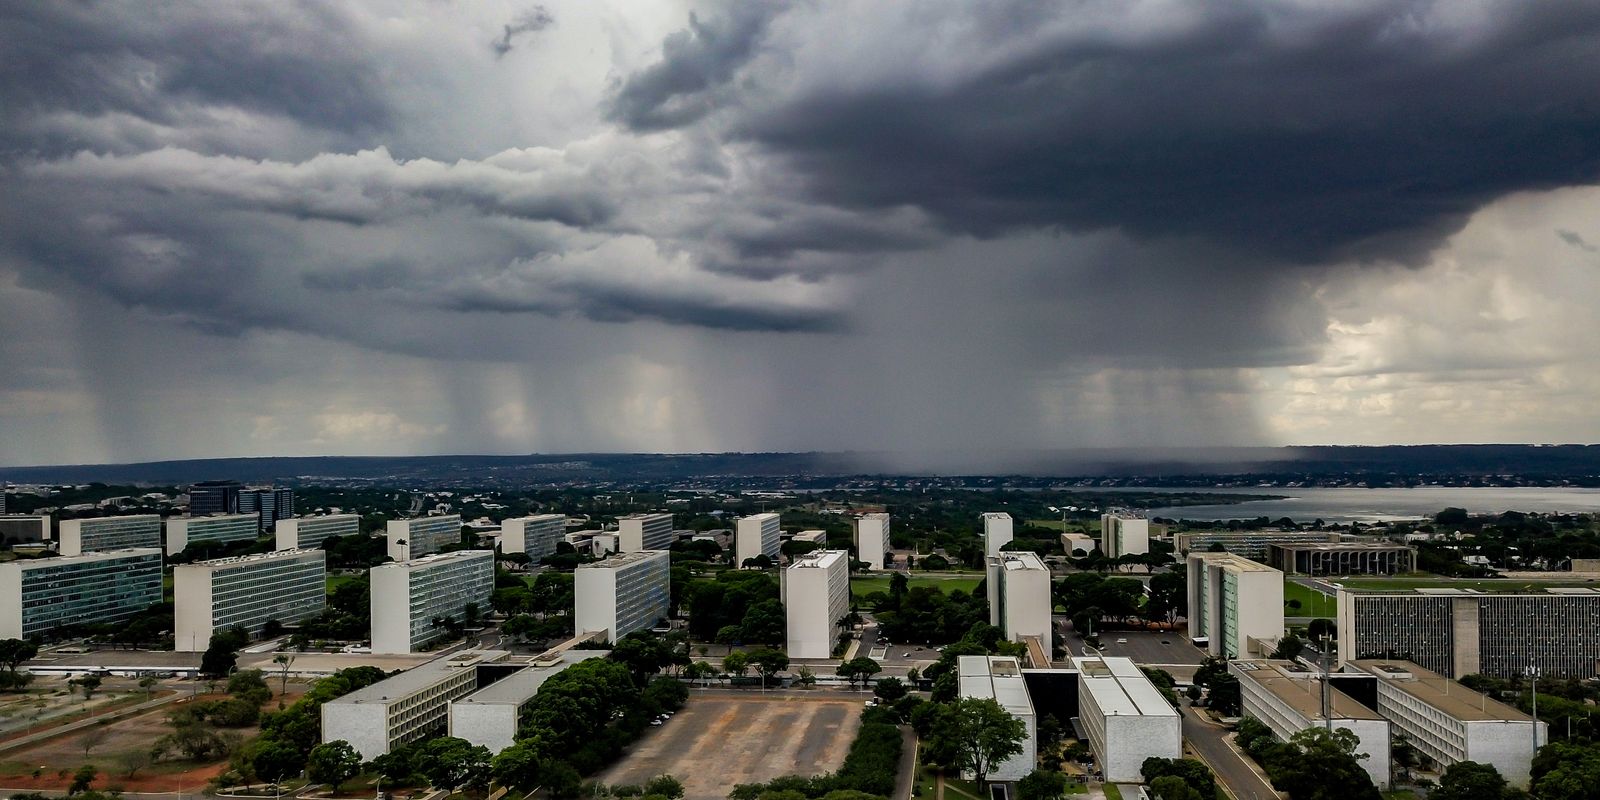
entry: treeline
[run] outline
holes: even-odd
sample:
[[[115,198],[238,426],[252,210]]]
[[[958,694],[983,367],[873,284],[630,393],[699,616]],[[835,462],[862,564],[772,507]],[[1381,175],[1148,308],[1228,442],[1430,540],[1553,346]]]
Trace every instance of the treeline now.
[[[900,718],[891,708],[877,707],[862,711],[861,725],[842,766],[837,772],[808,777],[793,775],[780,777],[765,783],[738,784],[729,793],[730,800],[756,800],[763,797],[780,797],[786,800],[869,800],[888,797],[894,792],[903,743],[898,725]]]

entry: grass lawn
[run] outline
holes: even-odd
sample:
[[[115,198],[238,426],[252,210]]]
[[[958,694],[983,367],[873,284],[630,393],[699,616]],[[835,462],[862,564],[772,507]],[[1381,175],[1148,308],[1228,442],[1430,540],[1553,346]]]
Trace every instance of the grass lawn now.
[[[1350,588],[1374,589],[1379,590],[1427,588],[1450,588],[1475,589],[1490,592],[1503,592],[1522,591],[1564,586],[1583,586],[1594,587],[1598,584],[1593,581],[1555,580],[1453,579],[1403,578],[1357,578],[1335,579],[1340,584]]]
[[[931,586],[947,593],[957,589],[970,593],[975,589],[981,578],[977,577],[931,576],[912,573],[909,577],[909,587]],[[851,581],[853,595],[863,597],[875,591],[889,592],[890,576],[853,577]]]
[[[1289,616],[1310,617],[1337,617],[1337,603],[1335,598],[1285,578],[1284,588],[1285,614]],[[1299,600],[1302,606],[1298,610],[1289,608],[1287,604],[1289,600]]]
[[[327,578],[327,591],[330,595],[340,586],[360,580],[359,576],[343,575],[329,575]]]
[[[1416,796],[1412,791],[1403,789],[1384,792],[1382,795],[1385,800],[1416,800]]]
[[[1123,800],[1121,793],[1115,784],[1107,783],[1102,786],[1107,800]]]

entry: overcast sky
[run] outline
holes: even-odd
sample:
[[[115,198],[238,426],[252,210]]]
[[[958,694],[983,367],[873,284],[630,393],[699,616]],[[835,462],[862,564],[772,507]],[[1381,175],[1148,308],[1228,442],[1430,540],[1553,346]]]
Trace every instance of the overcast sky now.
[[[776,450],[1006,450],[1062,447],[1600,441],[1600,3],[1484,2],[884,2],[648,2],[640,0],[7,4],[0,17],[0,465],[256,455]]]

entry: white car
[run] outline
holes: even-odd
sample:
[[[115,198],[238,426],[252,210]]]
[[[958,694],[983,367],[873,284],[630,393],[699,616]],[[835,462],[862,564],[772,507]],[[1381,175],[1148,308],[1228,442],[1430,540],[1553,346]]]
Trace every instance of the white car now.
[[[1125,638],[1120,638],[1116,640],[1116,643],[1121,644],[1125,644],[1129,641]]]

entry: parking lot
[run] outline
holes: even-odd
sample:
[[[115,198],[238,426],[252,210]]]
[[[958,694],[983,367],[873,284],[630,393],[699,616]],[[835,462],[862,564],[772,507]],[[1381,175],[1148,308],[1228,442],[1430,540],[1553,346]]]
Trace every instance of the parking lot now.
[[[1190,643],[1182,632],[1108,631],[1100,635],[1102,652],[1108,656],[1121,656],[1130,658],[1139,665],[1171,665],[1180,664],[1199,665],[1207,654]],[[1082,645],[1082,640],[1073,635],[1069,640],[1072,649],[1076,654]]]
[[[687,800],[723,800],[734,784],[767,781],[786,774],[815,775],[840,767],[858,728],[863,701],[817,691],[774,692],[695,690],[687,706],[662,726],[651,730],[615,765],[599,777],[605,785],[640,784],[660,774],[671,774],[683,783]]]

